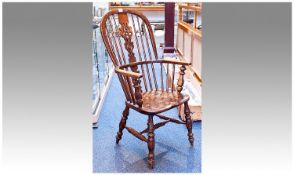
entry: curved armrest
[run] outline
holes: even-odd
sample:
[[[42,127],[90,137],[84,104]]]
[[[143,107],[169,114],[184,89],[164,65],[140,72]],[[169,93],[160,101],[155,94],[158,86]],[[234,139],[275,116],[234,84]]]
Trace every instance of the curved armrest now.
[[[131,63],[119,66],[120,70],[122,70],[122,68],[133,67],[131,66],[136,66],[144,64],[159,63],[163,63],[176,64],[184,66],[189,66],[192,64],[184,61],[183,61],[171,59],[159,59],[161,60],[156,60],[140,61]]]
[[[115,68],[115,72],[123,75],[127,77],[137,78],[141,78],[142,76],[142,74],[130,71],[126,71],[119,68]]]
[[[127,82],[126,80],[122,80],[122,81],[126,81],[125,84],[128,84],[128,87],[126,86],[122,88],[132,89],[133,86],[134,90],[134,93],[133,90],[128,91],[130,90],[125,91],[126,94],[131,102],[136,104],[140,107],[142,107],[143,102],[142,99],[142,91],[140,83],[140,78],[143,77],[142,74],[135,72],[131,71],[127,71],[119,68],[120,67],[116,67],[115,70],[115,72],[121,75],[126,78],[127,78]],[[131,78],[131,83],[129,79],[129,78]]]
[[[177,64],[185,66],[189,66],[193,63],[190,63],[183,61],[176,60],[170,59],[165,59],[161,62],[166,63]]]

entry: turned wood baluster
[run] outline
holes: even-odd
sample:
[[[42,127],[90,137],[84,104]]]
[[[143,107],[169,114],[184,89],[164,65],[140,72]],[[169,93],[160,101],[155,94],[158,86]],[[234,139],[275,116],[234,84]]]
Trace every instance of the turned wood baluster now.
[[[186,125],[188,132],[188,139],[191,145],[193,145],[194,139],[192,129],[192,122],[190,114],[190,110],[188,104],[188,102],[185,102],[184,105],[184,110],[186,121]]]
[[[154,116],[150,115],[148,117],[148,124],[147,122],[148,128],[148,147],[149,151],[148,158],[148,166],[151,168],[155,167],[154,166],[154,152],[155,142],[154,135],[155,137],[154,132],[154,128],[153,117]]]
[[[182,93],[181,92],[183,88],[184,80],[185,71],[186,69],[184,65],[183,64],[180,68],[180,70],[179,75],[180,73],[179,78],[177,84],[177,89],[178,93]]]
[[[126,122],[128,118],[129,112],[129,108],[130,107],[126,106],[123,112],[121,120],[119,126],[119,131],[117,132],[116,141],[117,145],[121,139],[123,134],[122,132],[123,130],[126,126]]]
[[[132,78],[133,84],[135,85],[133,85],[135,89],[135,94],[136,102],[139,107],[142,107],[143,102],[142,97],[142,89],[140,84],[141,82],[139,78]]]

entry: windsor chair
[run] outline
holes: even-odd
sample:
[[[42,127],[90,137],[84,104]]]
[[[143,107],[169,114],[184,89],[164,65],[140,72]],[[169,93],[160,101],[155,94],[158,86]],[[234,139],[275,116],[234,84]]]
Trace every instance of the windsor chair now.
[[[139,12],[132,10],[115,9],[110,11],[102,17],[100,26],[102,38],[108,52],[113,63],[124,93],[126,98],[125,105],[116,138],[117,145],[122,137],[124,129],[139,139],[147,143],[149,152],[147,161],[149,168],[154,168],[154,155],[155,139],[154,130],[164,125],[169,122],[186,125],[188,132],[188,141],[193,145],[192,121],[190,115],[190,110],[188,106],[189,95],[180,94],[183,88],[185,69],[191,64],[182,61],[161,59],[159,60],[152,28],[147,18]],[[126,125],[130,108],[148,116],[147,128],[140,132]],[[179,106],[184,104],[184,108],[186,121],[185,122],[165,116],[160,113]],[[175,81],[176,65],[181,67],[178,70],[179,76],[176,86]],[[164,121],[154,124],[153,119],[155,115]],[[143,135],[147,133],[147,138]]]

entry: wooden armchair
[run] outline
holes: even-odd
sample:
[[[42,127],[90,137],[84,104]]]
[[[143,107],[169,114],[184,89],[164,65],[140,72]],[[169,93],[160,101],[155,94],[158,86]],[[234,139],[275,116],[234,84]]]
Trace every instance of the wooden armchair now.
[[[122,137],[123,131],[125,129],[139,139],[147,143],[149,151],[148,158],[148,164],[151,169],[154,165],[154,155],[155,139],[154,130],[164,125],[169,122],[186,125],[188,132],[188,138],[192,146],[194,140],[192,130],[192,123],[190,115],[190,111],[188,105],[189,96],[181,94],[184,82],[185,67],[191,64],[182,61],[158,59],[158,56],[153,32],[150,24],[147,18],[139,12],[131,10],[123,10],[119,9],[109,11],[102,19],[100,26],[103,41],[113,63],[126,98],[125,103],[125,108],[123,112],[116,138],[117,145]],[[129,108],[135,110],[148,116],[147,128],[140,132],[130,127],[125,126],[128,118]],[[186,118],[185,122],[164,116],[161,113],[177,106],[184,104],[184,109]],[[175,88],[174,82],[176,70],[176,65],[180,65],[179,77]],[[154,115],[165,121],[154,124],[153,119]],[[147,138],[143,135],[147,132]]]

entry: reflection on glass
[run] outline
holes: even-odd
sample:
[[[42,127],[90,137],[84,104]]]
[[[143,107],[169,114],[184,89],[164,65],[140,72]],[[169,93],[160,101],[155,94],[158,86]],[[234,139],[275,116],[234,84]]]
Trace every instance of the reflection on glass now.
[[[93,27],[92,54],[92,59],[93,63],[92,68],[92,77],[93,81],[92,92],[92,99],[94,103],[95,108],[93,112],[95,111],[100,101],[105,90],[106,85],[109,81],[110,73],[112,69],[112,64],[106,50],[101,38],[99,24],[99,17],[95,16],[98,14],[96,10],[94,13],[95,14],[94,19]],[[98,15],[99,16],[103,14],[103,12]]]

